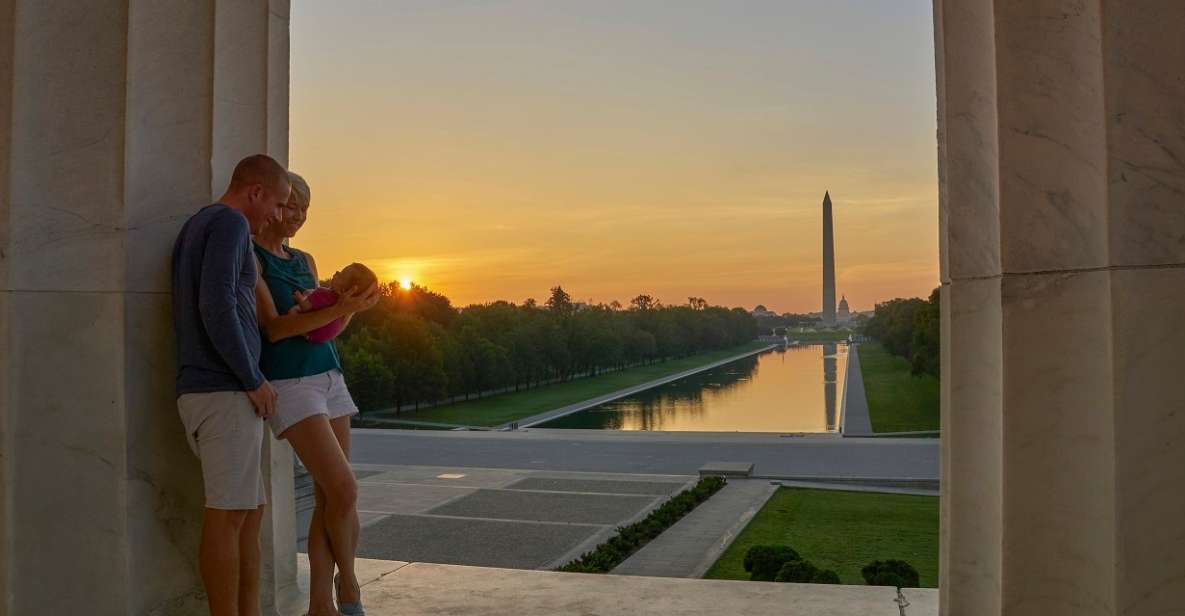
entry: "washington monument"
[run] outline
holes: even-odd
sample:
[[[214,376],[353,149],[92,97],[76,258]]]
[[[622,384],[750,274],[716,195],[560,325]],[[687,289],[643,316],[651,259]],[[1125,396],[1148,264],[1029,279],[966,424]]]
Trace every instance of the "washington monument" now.
[[[832,206],[828,191],[825,191],[825,196],[823,202],[823,287],[822,322],[825,327],[836,327],[836,322],[835,260],[834,255],[834,239],[832,219]]]

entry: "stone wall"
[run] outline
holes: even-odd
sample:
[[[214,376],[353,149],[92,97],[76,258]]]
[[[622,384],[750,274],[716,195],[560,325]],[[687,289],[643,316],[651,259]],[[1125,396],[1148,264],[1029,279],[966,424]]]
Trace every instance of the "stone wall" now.
[[[284,163],[287,157],[288,0],[169,0],[81,3],[71,0],[1,0],[0,5],[0,394],[0,613],[204,614],[195,562],[202,509],[200,468],[185,442],[174,404],[174,348],[170,313],[169,256],[174,235],[187,216],[222,192],[235,161],[247,154],[266,150]],[[265,532],[266,600],[285,612],[294,592],[295,560],[292,526],[280,517]],[[283,444],[269,444],[276,517],[291,507],[291,454]]]
[[[936,0],[935,9],[938,76],[943,322],[942,607],[945,614],[1130,615],[1176,613],[1185,605],[1185,545],[1185,392],[1179,375],[1185,355],[1185,159],[1185,47],[1180,41],[1185,5],[1177,0],[996,0]]]

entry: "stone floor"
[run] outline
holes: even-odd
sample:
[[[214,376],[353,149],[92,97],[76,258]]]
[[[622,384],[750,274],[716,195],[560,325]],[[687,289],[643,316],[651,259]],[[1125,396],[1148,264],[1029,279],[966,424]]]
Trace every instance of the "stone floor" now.
[[[627,614],[639,616],[718,616],[734,614],[812,616],[898,616],[894,589],[886,587],[787,584],[564,573],[371,560],[359,560],[358,569],[367,613],[372,616],[553,616],[562,615],[605,616]],[[909,616],[936,616],[938,612],[938,591],[931,589],[908,589],[905,594],[911,604],[905,613]],[[302,563],[302,579],[307,582],[307,565]]]
[[[646,475],[442,467],[358,465],[359,489],[359,514],[363,527],[357,555],[372,559],[528,569],[551,569],[573,559],[611,536],[617,527],[639,519],[670,496],[695,483],[696,476]]]

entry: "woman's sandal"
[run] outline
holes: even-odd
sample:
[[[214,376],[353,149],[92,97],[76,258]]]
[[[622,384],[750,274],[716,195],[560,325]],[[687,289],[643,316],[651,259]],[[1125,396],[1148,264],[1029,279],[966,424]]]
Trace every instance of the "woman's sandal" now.
[[[365,616],[365,612],[362,605],[361,601],[350,603],[345,603],[340,600],[340,587],[341,577],[339,572],[334,578],[334,585],[338,600],[338,610],[344,616]]]

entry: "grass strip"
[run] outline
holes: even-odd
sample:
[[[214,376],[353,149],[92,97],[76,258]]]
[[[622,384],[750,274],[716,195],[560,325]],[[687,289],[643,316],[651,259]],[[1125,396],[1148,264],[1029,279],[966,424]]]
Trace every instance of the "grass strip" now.
[[[906,561],[918,571],[922,587],[933,588],[938,584],[939,499],[935,497],[793,488],[780,488],[756,515],[704,577],[714,579],[749,580],[751,575],[743,567],[744,556],[751,547],[758,545],[787,545],[818,567],[835,571],[843,584],[864,585],[861,569],[873,561],[894,559]]]
[[[643,520],[617,529],[616,535],[575,560],[558,568],[557,571],[592,573],[607,573],[694,509],[726,485],[725,477],[709,476],[699,480],[696,485],[671,498],[653,511]]]
[[[859,345],[858,352],[873,432],[902,432],[940,429],[940,390],[938,378],[931,375],[913,375],[908,361],[901,357],[889,354],[878,342]]]

